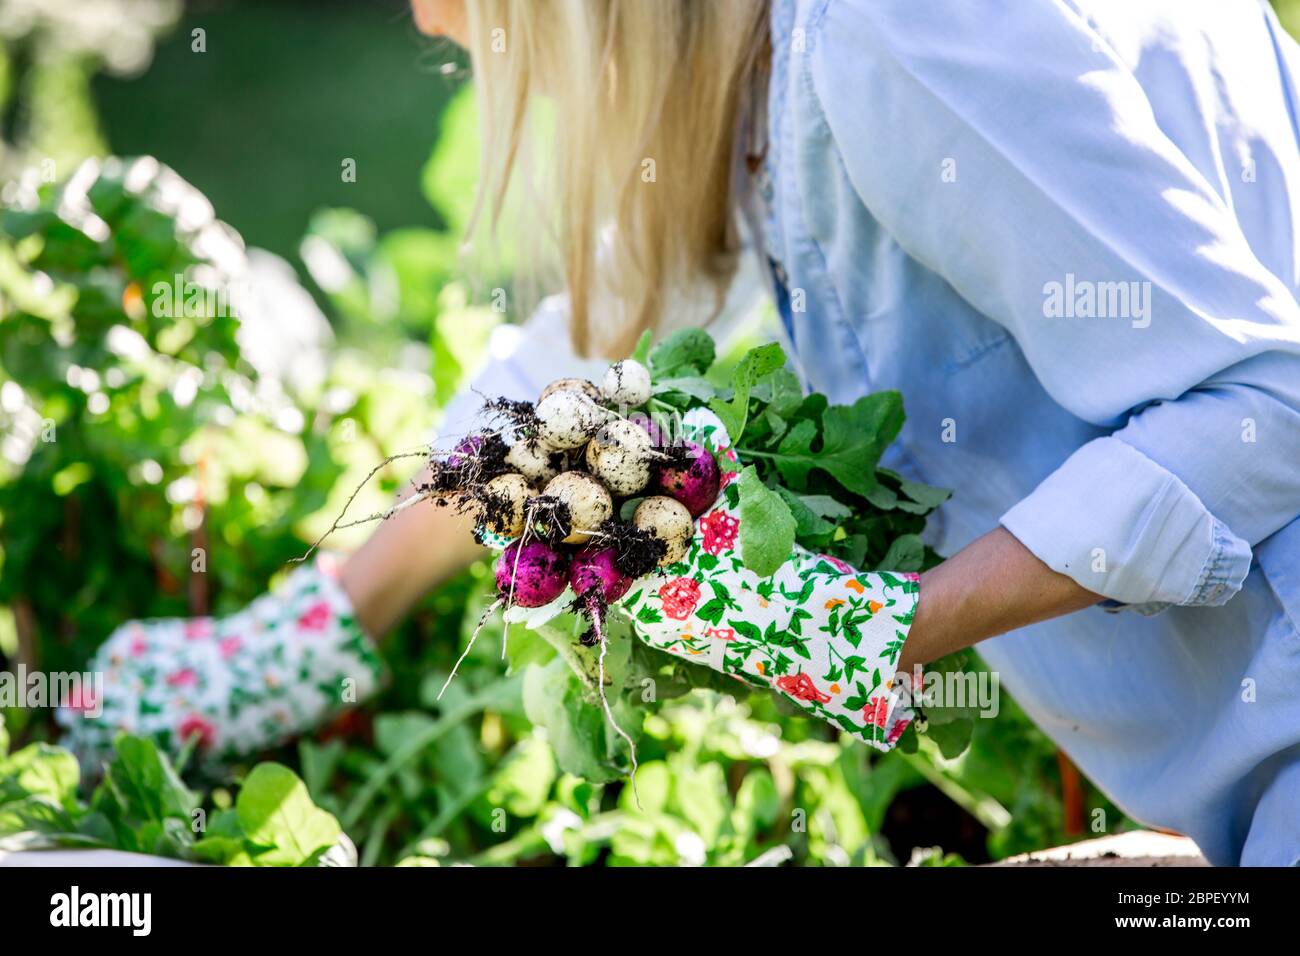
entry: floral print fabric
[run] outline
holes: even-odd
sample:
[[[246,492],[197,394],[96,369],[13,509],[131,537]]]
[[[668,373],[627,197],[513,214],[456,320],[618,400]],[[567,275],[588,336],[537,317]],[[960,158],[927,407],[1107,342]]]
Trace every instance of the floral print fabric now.
[[[73,709],[60,710],[58,720],[67,730],[63,741],[88,769],[98,765],[118,732],[149,736],[173,752],[193,736],[201,759],[230,759],[272,747],[375,692],[384,674],[376,649],[357,624],[349,600],[334,576],[329,556],[292,572],[280,587],[230,617],[133,621],[119,627],[97,651],[87,669],[103,674],[102,715],[93,719]],[[82,701],[88,711],[96,702]]]
[[[781,692],[809,712],[882,751],[892,748],[913,717],[906,691],[894,682],[899,657],[911,626],[919,598],[918,576],[911,573],[859,572],[835,557],[813,554],[796,545],[788,561],[770,578],[762,579],[744,567],[737,547],[740,528],[736,489],[728,487],[736,472],[724,471],[724,487],[715,505],[700,518],[686,559],[640,581],[622,604],[644,640],[656,648],[692,659],[758,687]],[[695,409],[684,417],[685,426],[713,447],[724,461],[737,459],[719,420],[709,412]]]

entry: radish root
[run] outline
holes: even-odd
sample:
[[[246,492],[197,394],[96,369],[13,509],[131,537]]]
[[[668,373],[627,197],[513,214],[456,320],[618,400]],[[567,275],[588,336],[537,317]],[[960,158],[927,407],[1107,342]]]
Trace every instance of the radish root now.
[[[497,610],[503,603],[499,598],[485,609],[478,622],[465,649],[453,668],[446,681],[435,699],[440,700],[456,675],[460,667],[472,649],[478,636],[491,614]]]
[[[351,522],[344,523],[343,519],[352,503],[373,477],[393,462],[411,457],[428,457],[429,453],[426,449],[421,451],[405,452],[387,457],[372,469],[351,493],[339,514],[329,528],[321,535],[315,541],[301,557],[290,559],[289,563],[293,564],[305,562],[332,533],[340,529],[375,520],[380,520],[415,503],[409,499],[387,512],[374,515]]]
[[[603,610],[595,601],[589,607],[592,624],[600,639],[600,651],[598,657],[598,691],[604,712],[609,723],[619,735],[627,742],[632,764],[630,778],[634,799],[639,811],[641,807],[637,785],[638,764],[636,744],[627,732],[619,725],[612,712],[605,690],[605,658],[608,648],[608,641],[603,624]]]
[[[518,568],[523,549],[520,547],[516,552],[514,564],[511,574],[511,586],[504,605],[507,610],[513,605],[515,582],[517,580]],[[510,621],[503,618],[503,635],[501,655],[501,659],[505,661],[507,654],[508,640]],[[519,540],[521,545],[525,543],[530,532],[533,518],[533,512],[530,508],[526,517],[525,525]]]

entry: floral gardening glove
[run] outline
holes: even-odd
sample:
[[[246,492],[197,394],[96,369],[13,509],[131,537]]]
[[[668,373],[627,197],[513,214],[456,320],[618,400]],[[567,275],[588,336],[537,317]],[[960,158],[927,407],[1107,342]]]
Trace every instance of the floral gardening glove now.
[[[348,598],[335,578],[332,559],[326,556],[293,572],[276,592],[261,596],[240,612],[224,618],[167,619],[129,622],[115,630],[86,666],[94,674],[103,674],[102,699],[83,694],[80,710],[61,709],[57,719],[67,730],[64,742],[88,769],[99,766],[118,732],[148,736],[173,753],[194,736],[203,759],[231,759],[272,747],[323,722],[329,715],[374,693],[383,678],[383,667],[375,648],[357,624]]]
[[[768,579],[745,569],[738,550],[739,521],[734,471],[724,472],[722,494],[700,519],[686,559],[638,581],[622,605],[643,640],[650,646],[691,659],[757,687],[774,689],[792,699],[809,713],[834,724],[870,745],[886,751],[896,743],[914,716],[904,688],[894,683],[897,664],[919,600],[918,574],[856,571],[838,558],[811,553],[796,545],[788,560]],[[712,413],[698,408],[683,418],[696,440],[711,444],[724,460],[737,461],[721,423]]]

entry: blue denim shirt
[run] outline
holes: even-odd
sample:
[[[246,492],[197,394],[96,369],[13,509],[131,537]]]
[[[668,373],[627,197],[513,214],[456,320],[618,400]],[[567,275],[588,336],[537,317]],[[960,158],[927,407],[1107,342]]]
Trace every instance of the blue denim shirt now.
[[[766,164],[754,221],[770,261],[786,335],[806,382],[842,403],[879,388],[902,391],[909,420],[886,463],[914,478],[956,490],[936,521],[931,543],[948,555],[1001,523],[1045,563],[1126,610],[1093,608],[986,642],[980,650],[1021,704],[1115,802],[1139,820],[1187,833],[1214,863],[1295,864],[1300,857],[1300,265],[1300,155],[1295,112],[1300,51],[1260,0],[775,0]]]

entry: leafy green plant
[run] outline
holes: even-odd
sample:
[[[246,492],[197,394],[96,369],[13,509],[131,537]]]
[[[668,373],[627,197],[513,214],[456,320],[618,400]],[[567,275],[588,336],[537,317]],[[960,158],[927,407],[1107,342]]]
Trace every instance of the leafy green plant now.
[[[742,522],[741,547],[747,565],[761,575],[774,570],[796,540],[805,547],[830,553],[860,568],[918,572],[936,562],[937,556],[925,549],[919,537],[926,515],[948,498],[951,492],[910,481],[878,464],[884,451],[896,439],[904,420],[902,398],[896,391],[866,395],[851,405],[831,405],[823,395],[806,395],[774,342],[749,349],[732,368],[727,385],[719,386],[707,376],[714,366],[716,347],[706,331],[685,330],[647,351],[655,384],[651,410],[672,413],[704,403],[715,412],[726,428],[745,467],[736,490],[740,505],[760,519]]]
[[[210,818],[197,793],[188,788],[169,759],[149,740],[120,734],[115,743],[115,754],[87,802],[78,798],[80,771],[73,754],[41,742],[0,758],[0,850],[28,850],[52,847],[108,848],[197,862],[253,866],[318,866],[329,852],[346,859],[346,846],[340,846],[341,829],[336,819],[313,804],[302,781],[290,769],[275,763],[260,764],[243,782],[232,807],[214,808]]]

